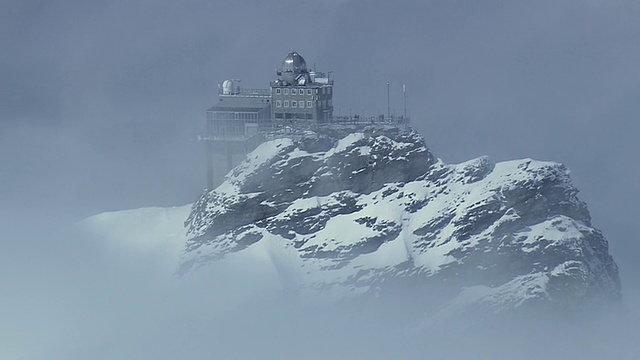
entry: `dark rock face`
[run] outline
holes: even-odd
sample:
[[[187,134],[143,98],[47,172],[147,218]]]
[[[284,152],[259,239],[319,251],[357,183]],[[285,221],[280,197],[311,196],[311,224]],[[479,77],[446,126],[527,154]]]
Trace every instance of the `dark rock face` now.
[[[277,139],[261,145],[230,173],[218,189],[204,194],[195,204],[187,221],[188,241],[181,267],[182,271],[251,247],[269,253],[280,272],[297,273],[295,281],[284,286],[353,295],[393,289],[392,283],[407,281],[426,288],[436,283],[455,283],[459,293],[474,303],[500,309],[516,308],[526,304],[541,303],[559,307],[569,307],[592,301],[616,300],[621,297],[617,266],[608,252],[608,244],[601,232],[591,227],[589,214],[585,204],[578,199],[565,167],[559,164],[534,161],[529,159],[492,164],[487,158],[479,158],[462,164],[446,165],[436,159],[425,146],[422,138],[415,132],[405,133],[395,128],[372,127],[358,130],[337,128],[311,133],[299,139]]]

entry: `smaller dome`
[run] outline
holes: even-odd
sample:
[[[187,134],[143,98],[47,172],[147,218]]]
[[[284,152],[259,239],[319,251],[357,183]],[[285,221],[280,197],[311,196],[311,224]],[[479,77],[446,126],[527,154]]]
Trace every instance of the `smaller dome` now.
[[[306,62],[302,56],[296,52],[290,52],[284,59],[282,63],[281,74],[282,78],[285,82],[290,84],[294,83],[298,75],[302,74],[307,72],[307,67]]]

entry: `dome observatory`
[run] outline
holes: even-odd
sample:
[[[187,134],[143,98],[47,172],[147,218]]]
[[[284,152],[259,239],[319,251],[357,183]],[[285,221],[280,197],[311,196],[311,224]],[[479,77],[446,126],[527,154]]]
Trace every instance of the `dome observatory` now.
[[[292,50],[282,61],[281,69],[276,71],[279,78],[271,83],[271,120],[274,128],[293,127],[307,127],[315,124],[332,122],[333,114],[332,95],[333,81],[323,74],[314,70],[309,71],[305,59],[298,53]]]
[[[309,81],[308,77],[308,73],[307,66],[305,59],[298,53],[294,51],[289,53],[282,62],[281,70],[278,73],[282,80],[284,84],[289,85],[298,84],[303,85]]]

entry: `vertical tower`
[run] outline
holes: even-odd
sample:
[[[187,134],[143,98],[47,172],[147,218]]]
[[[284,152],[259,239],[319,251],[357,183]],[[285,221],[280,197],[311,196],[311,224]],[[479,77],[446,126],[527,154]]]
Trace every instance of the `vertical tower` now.
[[[291,52],[283,60],[281,69],[277,71],[278,79],[271,82],[271,97],[272,101],[271,116],[274,129],[293,125],[298,127],[311,126],[315,124],[331,122],[333,117],[333,106],[332,102],[333,88],[333,81],[321,73],[308,70],[306,62],[302,56],[296,52]]]

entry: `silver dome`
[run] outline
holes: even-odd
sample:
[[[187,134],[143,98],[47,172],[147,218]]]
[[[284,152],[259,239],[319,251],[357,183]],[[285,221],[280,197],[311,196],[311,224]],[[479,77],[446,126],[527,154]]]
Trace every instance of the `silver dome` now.
[[[303,73],[307,73],[307,67],[306,62],[302,56],[296,52],[290,52],[284,59],[282,63],[281,74],[283,81],[289,84],[293,84],[298,76]]]

